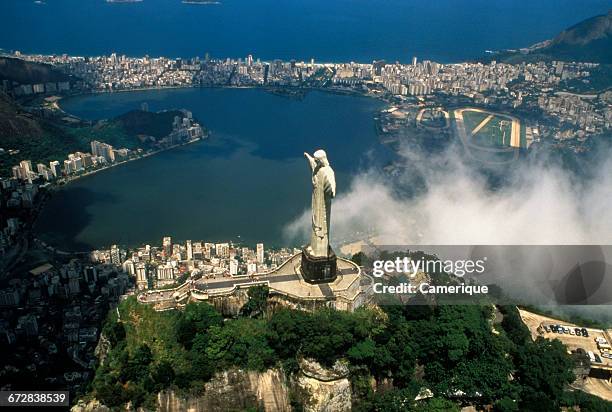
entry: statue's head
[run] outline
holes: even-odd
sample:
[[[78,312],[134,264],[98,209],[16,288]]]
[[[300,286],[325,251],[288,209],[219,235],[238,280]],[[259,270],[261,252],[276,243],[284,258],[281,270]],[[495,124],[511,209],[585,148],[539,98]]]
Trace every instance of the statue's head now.
[[[325,166],[329,166],[329,162],[325,151],[321,149],[318,150],[314,152],[314,157],[317,162]]]

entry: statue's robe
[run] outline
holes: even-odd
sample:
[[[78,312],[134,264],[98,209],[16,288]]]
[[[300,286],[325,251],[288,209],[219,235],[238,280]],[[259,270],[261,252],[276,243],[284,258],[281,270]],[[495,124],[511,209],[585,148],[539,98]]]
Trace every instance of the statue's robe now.
[[[309,251],[313,256],[322,257],[328,255],[330,224],[331,200],[335,196],[336,188],[334,170],[328,165],[316,164],[313,169],[312,180],[313,187],[312,198],[312,231]]]

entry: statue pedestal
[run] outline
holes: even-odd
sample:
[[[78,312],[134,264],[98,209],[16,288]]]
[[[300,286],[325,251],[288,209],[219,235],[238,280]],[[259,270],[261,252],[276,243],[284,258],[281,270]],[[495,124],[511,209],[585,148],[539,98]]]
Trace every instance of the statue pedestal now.
[[[328,248],[328,255],[323,257],[313,256],[309,253],[307,247],[303,247],[301,257],[301,273],[305,281],[312,284],[333,282],[336,278],[337,274],[337,258],[331,247]]]

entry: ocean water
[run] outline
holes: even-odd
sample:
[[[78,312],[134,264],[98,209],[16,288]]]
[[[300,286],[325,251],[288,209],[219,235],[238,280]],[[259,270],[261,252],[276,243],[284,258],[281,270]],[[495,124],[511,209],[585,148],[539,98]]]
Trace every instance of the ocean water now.
[[[111,4],[101,0],[44,0],[42,4],[29,0],[1,0],[0,48],[28,52],[96,55],[114,52],[135,56],[140,55],[183,57],[202,56],[208,51],[213,57],[243,57],[250,53],[256,57],[327,61],[355,61],[368,62],[374,59],[408,62],[413,56],[445,62],[459,61],[481,56],[485,50],[522,47],[550,38],[563,29],[593,15],[606,13],[612,6],[611,0],[307,0],[222,0],[220,5],[189,5],[177,0],[144,0],[138,3]]]

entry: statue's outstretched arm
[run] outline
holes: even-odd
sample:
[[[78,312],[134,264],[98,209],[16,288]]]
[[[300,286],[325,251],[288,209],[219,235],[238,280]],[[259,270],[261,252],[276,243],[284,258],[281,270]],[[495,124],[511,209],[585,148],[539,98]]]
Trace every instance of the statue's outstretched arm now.
[[[315,170],[314,169],[316,165],[316,162],[314,158],[309,154],[305,152],[304,153],[305,158],[309,161],[309,163],[311,170]]]

